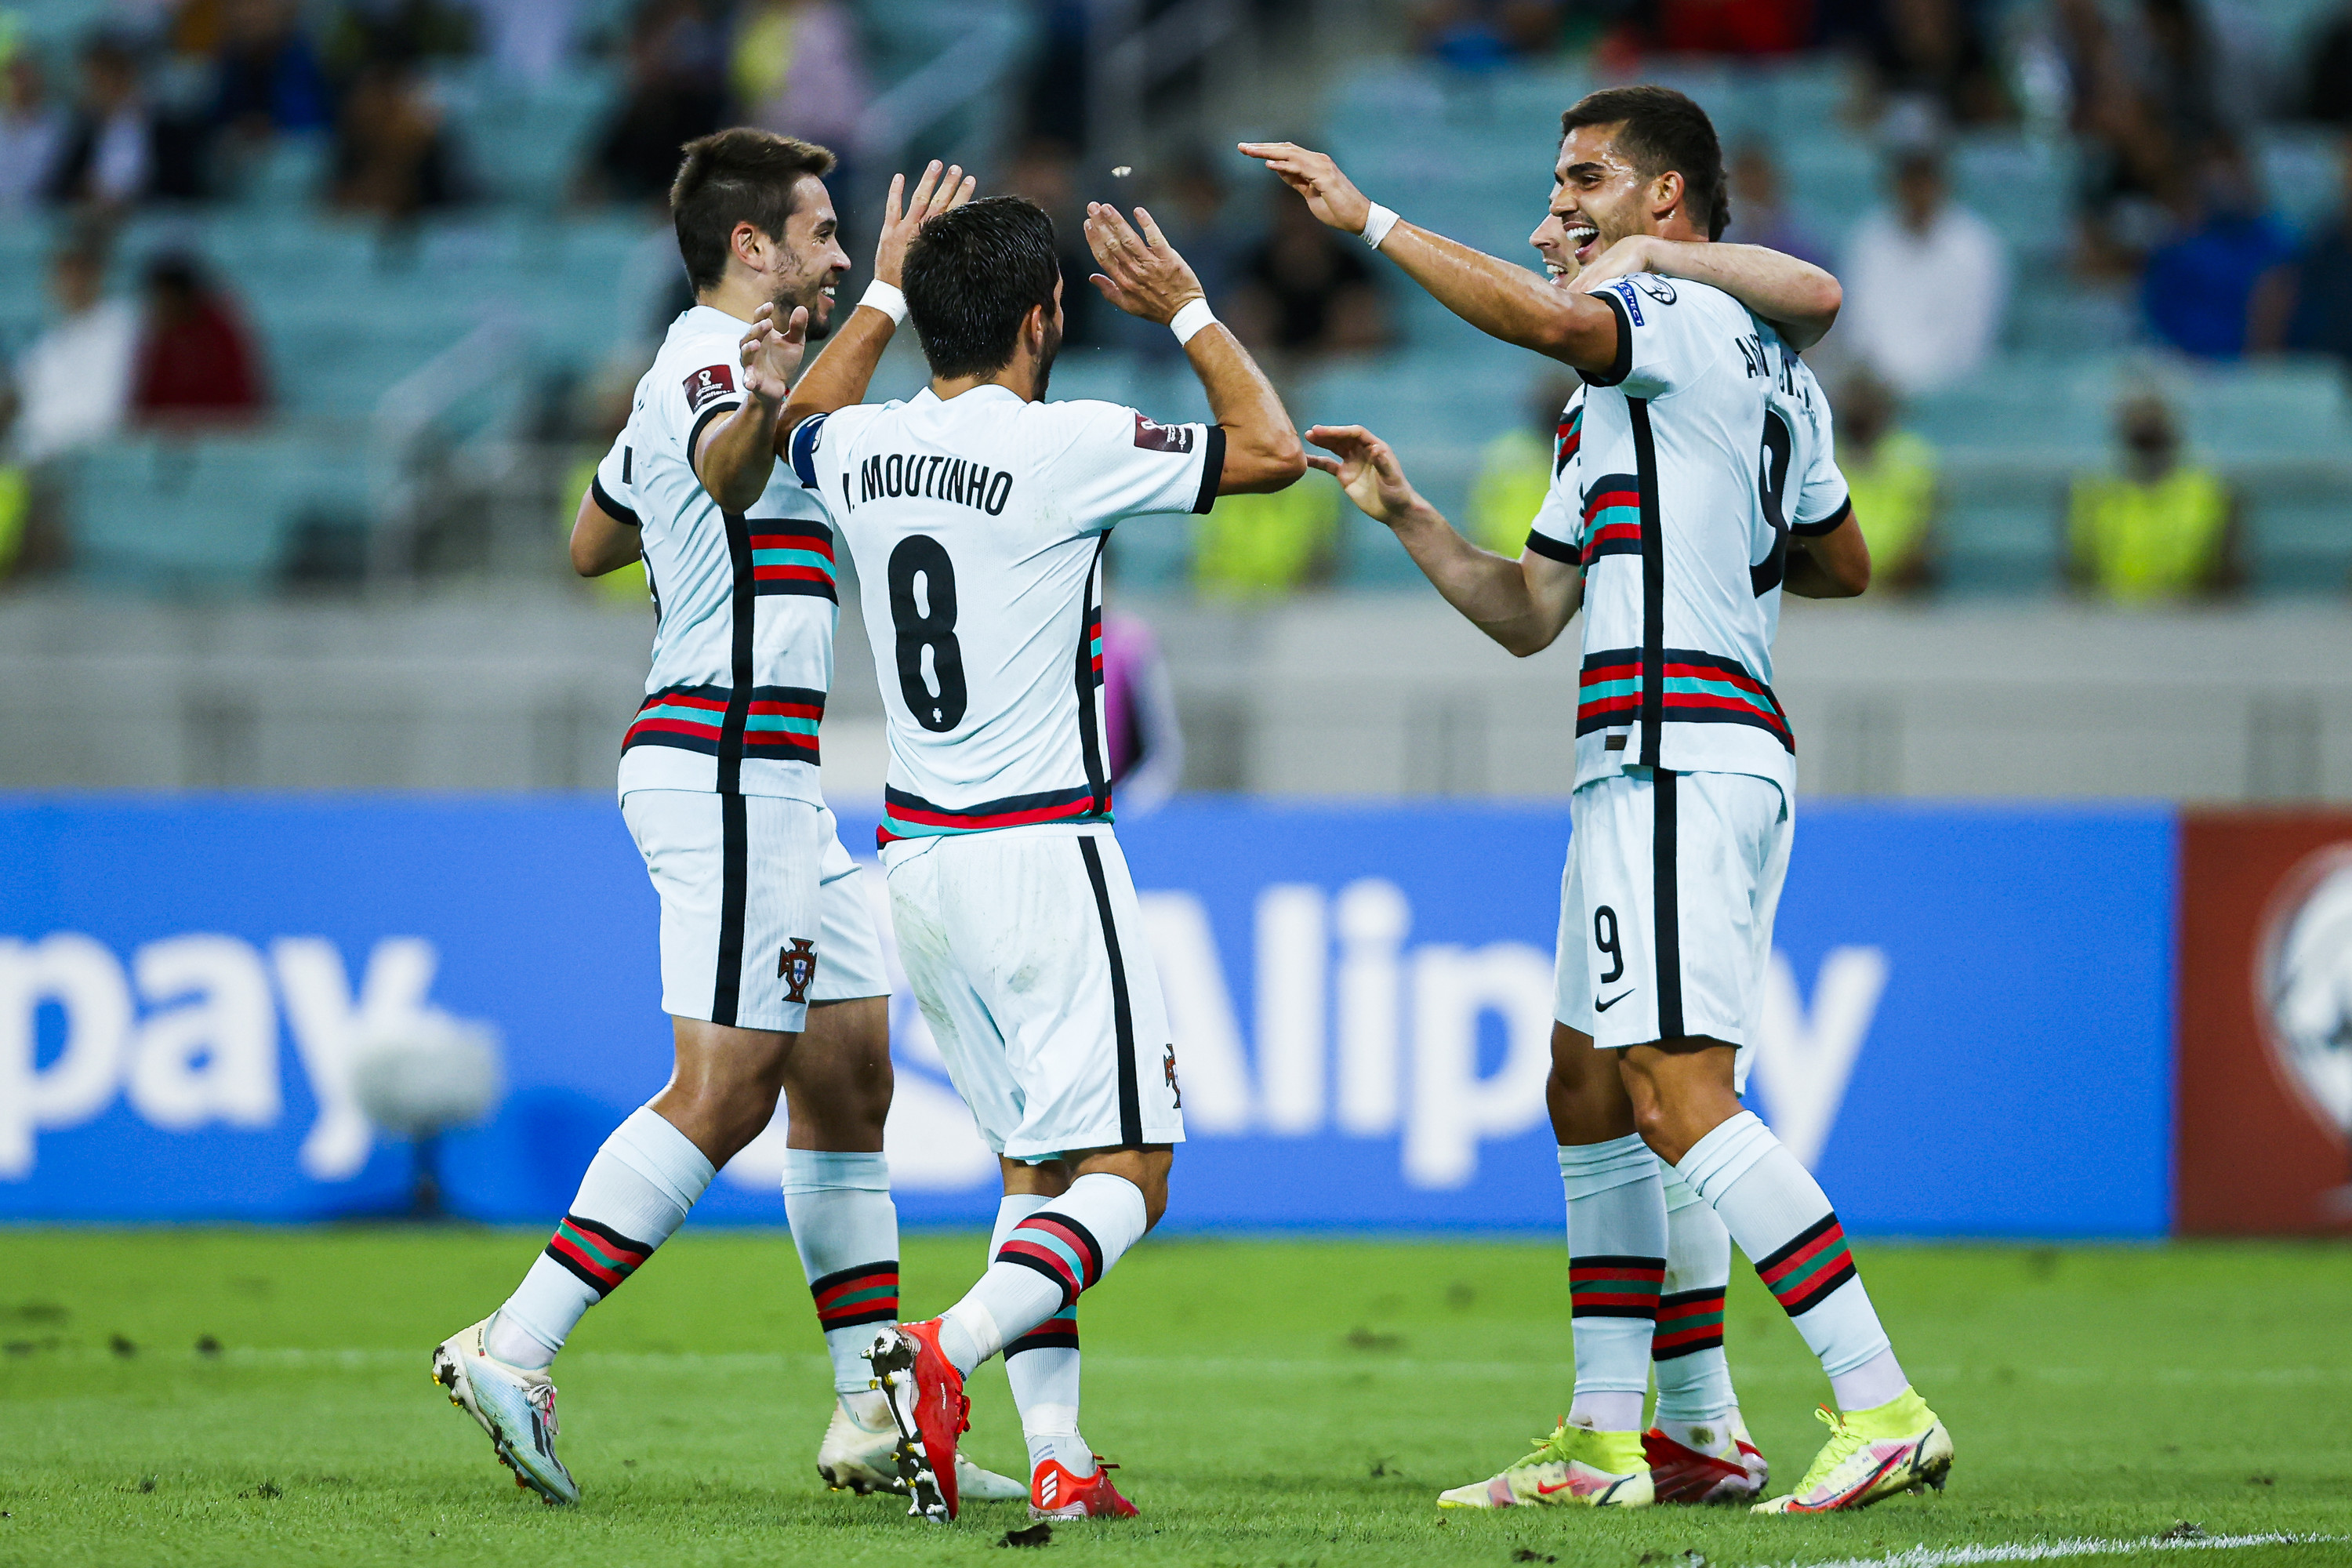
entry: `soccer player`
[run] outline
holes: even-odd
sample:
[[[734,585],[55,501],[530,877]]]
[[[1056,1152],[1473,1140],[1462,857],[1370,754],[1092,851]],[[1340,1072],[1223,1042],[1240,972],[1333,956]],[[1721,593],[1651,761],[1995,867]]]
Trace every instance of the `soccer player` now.
[[[790,450],[802,481],[820,495],[856,558],[887,712],[891,752],[881,842],[901,957],[958,1089],[1003,1165],[1005,1194],[984,1276],[942,1317],[884,1331],[869,1355],[900,1428],[899,1461],[918,1514],[942,1521],[957,1514],[956,1450],[971,1371],[1002,1351],[1032,1455],[1031,1513],[1041,1518],[1133,1515],[1080,1434],[1076,1303],[1160,1217],[1182,1122],[1174,1050],[1130,878],[1112,831],[1100,676],[1101,563],[1108,531],[1128,517],[1207,511],[1218,494],[1281,489],[1306,471],[1299,438],[1265,376],[1210,311],[1194,275],[1139,208],[1139,233],[1110,207],[1092,206],[1087,225],[1103,296],[1120,310],[1171,327],[1206,390],[1214,423],[1163,426],[1116,404],[1044,401],[1062,329],[1053,222],[1027,201],[993,197],[930,219],[908,251],[904,290],[933,379],[911,402],[845,408],[798,426]]]
[[[822,147],[740,128],[688,143],[671,195],[680,251],[699,302],[678,318],[637,390],[631,417],[582,500],[572,542],[574,567],[591,575],[644,558],[659,607],[646,699],[622,742],[621,808],[659,894],[664,1010],[672,1016],[676,1065],[669,1084],[606,1140],[551,1240],[504,1306],[435,1351],[435,1376],[491,1435],[497,1457],[551,1504],[576,1501],[579,1489],[557,1456],[553,1359],[582,1315],[630,1276],[677,1226],[711,1179],[789,1101],[786,1209],[835,1366],[837,1398],[818,1459],[830,1485],[897,1488],[893,1426],[859,1353],[897,1314],[898,1238],[881,1139],[891,1092],[885,976],[875,927],[819,789],[817,731],[831,676],[836,605],[831,529],[777,457],[787,385],[808,334],[825,331],[847,266],[823,179],[834,160]],[[903,180],[894,181],[868,298],[802,384],[861,392],[896,324],[899,262],[919,223],[970,196],[971,182],[932,163],[900,212]],[[973,1469],[965,1482],[983,1496],[1024,1497],[1020,1482]]]
[[[1640,1432],[1643,1390],[1669,1247],[1660,1160],[1723,1221],[1822,1363],[1843,1415],[1795,1490],[1756,1506],[1772,1513],[1853,1508],[1946,1477],[1950,1436],[1905,1378],[1820,1186],[1738,1099],[1738,1053],[1750,1041],[1793,821],[1793,742],[1768,680],[1779,590],[1846,595],[1867,586],[1867,552],[1830,473],[1803,473],[1791,510],[1793,347],[1725,289],[1753,258],[1708,255],[1722,213],[1720,146],[1704,111],[1679,92],[1644,86],[1593,93],[1564,114],[1550,213],[1580,265],[1632,236],[1685,242],[1682,279],[1642,272],[1564,291],[1377,208],[1324,156],[1278,143],[1245,146],[1306,196],[1323,222],[1363,235],[1434,296],[1481,330],[1570,363],[1587,384],[1575,441],[1584,503],[1572,526],[1538,530],[1518,563],[1475,549],[1414,494],[1388,447],[1355,426],[1309,432],[1360,507],[1389,524],[1447,600],[1515,654],[1538,651],[1585,607],[1572,838],[1563,892],[1559,1014],[1549,1092],[1568,1195],[1579,1390],[1569,1419],[1517,1466],[1440,1500],[1453,1507],[1551,1503],[1638,1507],[1656,1495]]]

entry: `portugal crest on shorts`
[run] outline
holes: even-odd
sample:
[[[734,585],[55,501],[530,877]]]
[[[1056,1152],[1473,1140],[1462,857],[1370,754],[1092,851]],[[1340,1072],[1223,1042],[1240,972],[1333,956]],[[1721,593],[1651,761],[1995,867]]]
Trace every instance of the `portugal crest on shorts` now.
[[[811,939],[796,937],[791,939],[789,946],[780,950],[777,974],[786,982],[788,1001],[794,1004],[806,1003],[806,993],[816,973],[817,957]]]
[[[1178,1079],[1175,1053],[1171,1043],[1165,1047],[1164,1072],[1165,1080],[1171,1092],[1175,1109],[1181,1110],[1181,1088]]]

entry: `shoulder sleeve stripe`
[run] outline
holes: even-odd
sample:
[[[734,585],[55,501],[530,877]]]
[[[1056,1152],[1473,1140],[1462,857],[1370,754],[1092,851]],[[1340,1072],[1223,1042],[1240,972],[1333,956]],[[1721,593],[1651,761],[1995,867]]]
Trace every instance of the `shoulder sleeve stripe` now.
[[[814,459],[822,428],[829,415],[819,414],[804,420],[793,433],[789,447],[793,469],[803,488],[813,489],[818,488]]]
[[[1580,555],[1576,547],[1531,530],[1525,547],[1537,553],[1568,564],[1580,565]]]
[[[1608,387],[1620,384],[1628,377],[1633,367],[1633,332],[1625,305],[1612,291],[1605,289],[1594,295],[1611,308],[1617,320],[1617,350],[1610,369],[1605,374],[1579,369],[1580,377],[1589,385]]]
[[[740,401],[722,401],[712,405],[702,411],[692,426],[686,447],[689,468],[699,477],[697,462],[699,441],[707,426],[715,419],[732,413],[740,406]]]
[[[617,501],[603,485],[600,477],[592,477],[592,494],[596,505],[615,521],[632,527],[641,527],[640,518],[635,510]]]
[[[1801,537],[1820,537],[1833,531],[1842,525],[1853,515],[1852,500],[1848,496],[1830,516],[1814,522],[1791,524],[1791,532]]]
[[[1212,510],[1218,496],[1227,435],[1219,425],[1210,424],[1205,426],[1205,437],[1202,450],[1202,475],[1200,489],[1192,510],[1197,514],[1206,514]]]

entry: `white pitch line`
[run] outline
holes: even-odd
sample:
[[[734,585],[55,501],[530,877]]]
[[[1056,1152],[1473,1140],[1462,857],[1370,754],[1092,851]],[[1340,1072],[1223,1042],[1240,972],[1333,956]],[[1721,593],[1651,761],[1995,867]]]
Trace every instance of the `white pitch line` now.
[[[2032,1563],[2151,1551],[2200,1551],[2234,1549],[2263,1545],[2298,1545],[2345,1542],[2352,1539],[2345,1535],[2272,1533],[2179,1537],[2156,1536],[2139,1540],[2082,1538],[2027,1543],[1930,1548],[1923,1545],[1881,1556],[1803,1564],[1790,1563],[1786,1568],[1970,1568],[1979,1564]]]

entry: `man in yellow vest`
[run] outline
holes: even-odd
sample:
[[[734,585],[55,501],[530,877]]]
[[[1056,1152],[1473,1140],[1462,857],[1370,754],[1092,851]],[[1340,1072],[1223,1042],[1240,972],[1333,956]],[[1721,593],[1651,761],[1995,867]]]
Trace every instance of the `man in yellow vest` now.
[[[2210,468],[2180,462],[2179,436],[2169,406],[2153,392],[2127,395],[2116,411],[2121,462],[2116,473],[2079,475],[2073,487],[2068,530],[2070,585],[2085,595],[2121,605],[2148,605],[2233,592],[2242,584],[2236,500],[2220,476]]]
[[[1939,454],[1930,441],[1900,425],[1893,392],[1866,370],[1858,369],[1842,386],[1834,404],[1838,425],[1838,464],[1847,479],[1856,518],[1870,550],[1874,591],[1911,595],[1933,589],[1940,578]]]

